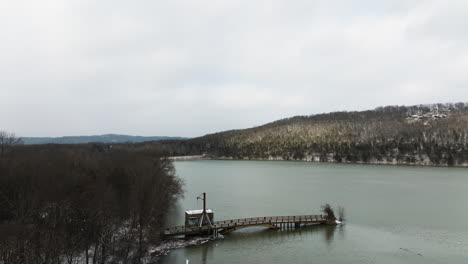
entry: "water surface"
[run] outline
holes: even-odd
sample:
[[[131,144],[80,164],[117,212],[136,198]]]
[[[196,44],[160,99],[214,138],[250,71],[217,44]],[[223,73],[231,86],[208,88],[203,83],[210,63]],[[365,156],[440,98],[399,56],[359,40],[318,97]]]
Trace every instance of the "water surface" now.
[[[214,210],[216,220],[261,216],[319,214],[323,203],[345,207],[347,220],[346,225],[341,227],[317,226],[285,231],[269,230],[258,228],[240,230],[228,235],[223,239],[199,246],[175,250],[161,259],[163,263],[218,263],[468,263],[468,170],[461,168],[449,168],[311,163],[302,162],[260,161],[187,161],[174,163],[178,174],[184,180],[186,194],[169,215],[168,225],[183,225],[184,210],[201,208],[203,203],[195,198],[203,192],[207,192],[207,207]]]

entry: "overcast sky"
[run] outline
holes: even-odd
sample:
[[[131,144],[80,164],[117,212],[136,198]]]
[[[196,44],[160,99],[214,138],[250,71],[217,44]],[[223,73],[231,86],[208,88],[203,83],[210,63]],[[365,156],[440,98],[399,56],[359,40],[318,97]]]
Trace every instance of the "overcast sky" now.
[[[0,2],[0,129],[16,133],[21,136],[55,136],[115,133],[136,135],[195,136],[229,129],[255,126],[286,117],[342,110],[372,109],[381,105],[408,105],[426,103],[468,101],[468,0],[387,0],[383,1],[315,0],[292,1],[222,0],[132,0],[13,0]]]

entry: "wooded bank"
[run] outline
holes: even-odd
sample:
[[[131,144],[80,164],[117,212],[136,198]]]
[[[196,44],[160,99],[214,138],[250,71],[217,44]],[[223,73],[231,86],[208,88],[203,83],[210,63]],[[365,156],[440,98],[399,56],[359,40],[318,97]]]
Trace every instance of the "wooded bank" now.
[[[147,256],[148,248],[159,241],[163,218],[169,207],[182,193],[182,182],[176,177],[172,162],[153,150],[134,147],[112,147],[101,145],[40,145],[36,146],[9,146],[0,160],[0,264],[95,263],[109,263],[117,260],[121,263],[139,263]]]
[[[382,107],[372,110],[356,112],[339,112],[307,116],[298,116],[277,121],[264,125],[247,129],[226,131],[186,140],[175,140],[147,143],[142,143],[163,150],[168,156],[203,155],[216,159],[291,160],[327,162],[428,165],[447,166],[468,166],[468,104],[459,103],[455,104],[444,104],[408,106],[394,106]]]

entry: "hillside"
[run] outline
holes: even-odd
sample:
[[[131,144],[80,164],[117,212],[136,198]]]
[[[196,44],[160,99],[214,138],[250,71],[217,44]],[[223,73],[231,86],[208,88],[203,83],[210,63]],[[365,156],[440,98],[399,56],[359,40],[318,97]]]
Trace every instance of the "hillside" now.
[[[400,164],[468,166],[468,104],[464,103],[380,107],[373,110],[354,112],[338,112],[307,116],[298,116],[280,120],[261,126],[247,129],[226,131],[186,140],[172,140],[155,143],[164,149],[167,155],[173,156],[206,154],[214,158],[274,160],[294,160],[330,162]]]
[[[48,143],[57,144],[75,144],[98,143],[137,143],[149,141],[154,141],[174,139],[184,139],[180,137],[168,137],[156,136],[152,137],[134,136],[125,135],[109,134],[104,135],[84,136],[49,137],[25,137],[21,139],[24,144],[50,144]]]

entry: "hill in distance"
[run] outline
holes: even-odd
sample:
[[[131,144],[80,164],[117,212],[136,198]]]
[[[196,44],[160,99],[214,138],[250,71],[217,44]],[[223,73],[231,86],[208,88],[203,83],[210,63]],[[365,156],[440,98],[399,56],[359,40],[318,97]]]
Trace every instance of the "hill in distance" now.
[[[160,147],[170,156],[204,155],[216,159],[290,160],[329,162],[391,164],[458,166],[468,166],[468,103],[447,103],[441,104],[406,106],[387,106],[365,111],[341,112],[303,116],[297,116],[280,120],[260,126],[247,129],[225,131],[196,138],[181,140],[169,140],[152,143]]]
[[[24,144],[76,144],[99,143],[139,143],[148,141],[171,140],[179,140],[184,138],[180,137],[176,137],[154,136],[150,137],[138,136],[123,135],[113,134],[107,134],[103,135],[83,136],[48,137],[27,137],[21,138]]]

